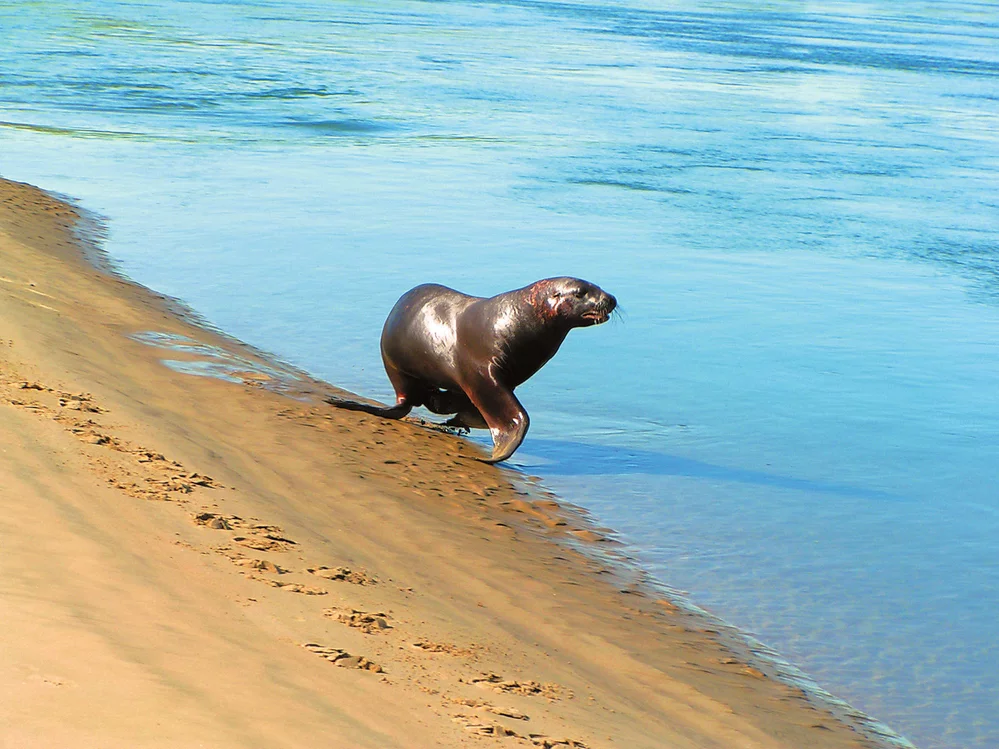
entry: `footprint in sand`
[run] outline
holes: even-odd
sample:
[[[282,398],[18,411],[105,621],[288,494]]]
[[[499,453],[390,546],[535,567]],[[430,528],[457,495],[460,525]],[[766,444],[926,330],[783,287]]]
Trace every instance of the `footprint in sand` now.
[[[113,465],[91,458],[91,468],[99,475],[107,479],[108,483],[135,498],[151,500],[179,500],[178,495],[190,494],[198,488],[218,488],[219,484],[209,476],[184,471],[181,464],[168,460],[162,455],[141,447],[134,446],[108,432],[108,427],[88,418],[81,418],[85,414],[105,414],[107,410],[96,403],[89,393],[73,393],[55,389],[35,381],[18,381],[12,385],[18,390],[37,392],[43,398],[53,402],[52,406],[37,402],[29,402],[8,398],[11,404],[52,418],[83,443],[108,448],[124,455],[132,455],[141,474],[135,476],[128,466],[120,464]],[[150,467],[161,470],[160,476],[148,476]],[[170,474],[165,477],[161,476],[164,471]]]
[[[445,653],[449,655],[463,657],[471,657],[475,656],[475,651],[469,648],[463,648],[447,643],[437,643],[429,641],[419,641],[411,643],[412,647],[431,653]]]
[[[384,673],[384,669],[379,665],[362,656],[355,656],[342,649],[329,647],[314,643],[305,643],[301,646],[335,665],[345,668],[352,668],[370,671],[377,673]]]
[[[53,392],[53,389],[37,382],[25,381],[16,383],[15,388],[23,390],[34,390],[44,392]]]
[[[287,551],[290,545],[295,545],[296,542],[290,540],[270,533],[266,533],[259,536],[236,536],[232,538],[233,542],[244,547],[260,551],[267,551],[282,552]]]
[[[75,395],[66,393],[61,393],[58,402],[60,407],[69,410],[80,411],[94,413],[104,413],[107,411],[91,401],[90,397],[86,394],[79,394]]]
[[[78,430],[74,429],[73,433],[77,435],[82,441],[88,444],[114,446],[114,439],[107,435],[101,434],[97,432],[82,429]]]
[[[503,717],[526,721],[530,720],[529,716],[514,708],[506,707],[499,707],[485,701],[465,698],[452,698],[452,702],[468,707],[478,708]]]
[[[571,698],[571,694],[557,684],[549,683],[540,683],[536,681],[520,681],[504,679],[501,675],[491,673],[481,677],[470,679],[469,683],[488,688],[492,688],[495,692],[526,695],[531,696],[540,696],[550,700],[559,700],[565,695]]]
[[[321,588],[308,586],[298,583],[280,581],[253,575],[248,575],[249,579],[255,580],[266,584],[270,586],[292,592],[308,595],[327,595],[329,592]]]
[[[291,570],[282,567],[268,560],[245,557],[240,552],[229,549],[220,551],[235,565],[252,571],[256,571],[279,575],[290,574]],[[322,588],[264,577],[248,572],[241,573],[248,578],[282,590],[308,595],[328,595],[328,591]],[[202,513],[195,517],[195,522],[210,527],[220,529],[231,529],[231,521],[239,521],[237,516],[228,516],[229,520],[225,517],[212,513]]]
[[[290,570],[283,568],[268,560],[264,560],[246,557],[229,557],[235,565],[273,574],[288,574]]]
[[[193,516],[193,522],[200,525],[213,529],[222,530],[231,530],[240,525],[242,520],[236,516],[226,516],[208,512],[204,512]]]
[[[465,729],[477,734],[487,736],[493,736],[498,738],[509,737],[518,737],[519,735],[513,730],[495,722],[485,722],[479,717],[459,713],[452,715],[452,720],[462,725]]]
[[[361,585],[369,585],[377,583],[377,579],[362,570],[354,570],[343,566],[337,567],[318,566],[307,568],[309,573],[328,580],[339,581],[344,581],[352,584]]]
[[[236,515],[224,515],[208,512],[202,512],[192,517],[193,522],[208,528],[219,530],[240,530],[247,534],[232,537],[233,542],[244,547],[260,551],[287,551],[290,546],[297,545],[295,541],[280,535],[283,531],[277,526],[248,522]]]
[[[560,739],[554,739],[541,734],[529,734],[528,737],[533,744],[544,749],[588,749],[587,745],[580,741],[566,738]]]
[[[164,463],[167,467],[182,468],[181,464],[172,461],[168,461],[163,455],[143,448],[140,448],[135,451],[138,463]]]
[[[103,426],[90,419],[80,420],[74,418],[69,420],[63,419],[56,419],[62,422],[65,428],[72,434],[83,441],[93,444],[104,444],[114,446],[118,446],[119,443],[112,437],[102,432]]]
[[[198,474],[186,474],[182,473],[166,479],[159,479],[145,478],[146,482],[151,486],[156,487],[166,492],[173,492],[185,494],[189,494],[194,492],[197,486],[202,486],[214,488],[209,477],[204,477]]]
[[[388,623],[389,615],[380,612],[370,613],[354,609],[332,607],[323,611],[324,615],[352,627],[360,629],[368,634],[380,633],[392,628]]]
[[[468,730],[479,735],[491,736],[499,738],[516,737],[529,740],[533,745],[545,749],[590,749],[584,742],[567,738],[556,739],[539,733],[530,733],[525,736],[518,733],[512,729],[494,721],[490,721],[479,716],[458,713],[452,715],[452,720],[461,724]],[[471,706],[485,709],[498,714],[523,720],[528,720],[527,716],[508,715],[498,711],[485,704]]]

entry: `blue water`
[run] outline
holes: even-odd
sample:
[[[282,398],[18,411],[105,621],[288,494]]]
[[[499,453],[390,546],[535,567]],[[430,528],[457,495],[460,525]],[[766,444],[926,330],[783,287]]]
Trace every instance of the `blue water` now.
[[[627,312],[618,322],[573,333],[558,356],[520,391],[533,427],[514,463],[616,529],[659,578],[779,651],[822,685],[923,747],[999,747],[999,201],[999,4],[983,2],[703,2],[658,0],[439,2],[5,0],[0,15],[0,174],[76,197],[109,220],[107,249],[123,271],[148,286],[181,298],[218,326],[342,386],[388,400],[376,342],[385,313],[403,290],[429,280],[486,296],[550,275],[582,275],[616,294]]]

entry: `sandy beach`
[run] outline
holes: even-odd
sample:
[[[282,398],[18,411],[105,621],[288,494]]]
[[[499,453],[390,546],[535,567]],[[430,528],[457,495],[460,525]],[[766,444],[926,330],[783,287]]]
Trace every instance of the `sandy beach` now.
[[[524,489],[511,473],[475,460],[476,446],[414,422],[392,422],[324,407],[322,397],[338,391],[187,320],[168,299],[90,264],[75,231],[79,211],[31,186],[0,180],[0,621],[0,747],[492,747],[878,747],[856,724],[815,704],[798,688],[769,677],[708,621],[681,610],[599,556],[611,543],[557,499]],[[207,368],[223,377],[191,376]]]

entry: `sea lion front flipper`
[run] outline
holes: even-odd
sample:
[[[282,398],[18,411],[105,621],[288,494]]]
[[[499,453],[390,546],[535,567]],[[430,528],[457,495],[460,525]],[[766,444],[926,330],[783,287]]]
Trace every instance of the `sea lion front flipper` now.
[[[467,395],[486,421],[494,443],[492,455],[483,462],[496,463],[505,460],[513,454],[522,442],[528,430],[530,421],[527,413],[511,390],[488,375],[478,375],[467,382],[465,388]]]

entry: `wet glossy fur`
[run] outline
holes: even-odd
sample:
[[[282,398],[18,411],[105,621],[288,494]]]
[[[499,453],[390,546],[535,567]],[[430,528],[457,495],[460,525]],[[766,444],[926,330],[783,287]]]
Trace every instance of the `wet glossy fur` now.
[[[330,399],[332,405],[375,414],[387,418],[400,418],[421,404],[437,414],[456,414],[448,423],[453,426],[490,429],[495,448],[488,462],[498,462],[510,457],[523,440],[529,425],[528,415],[512,391],[533,375],[556,353],[570,330],[604,322],[616,306],[616,299],[593,284],[579,279],[565,277],[542,280],[523,288],[488,298],[473,297],[437,284],[424,284],[405,293],[392,309],[382,331],[381,346],[383,364],[396,392],[396,405],[390,408]]]

